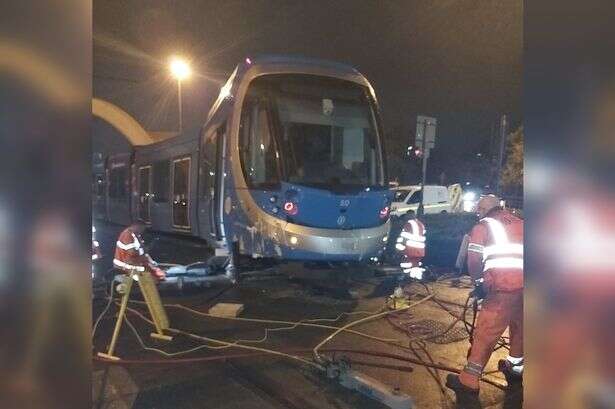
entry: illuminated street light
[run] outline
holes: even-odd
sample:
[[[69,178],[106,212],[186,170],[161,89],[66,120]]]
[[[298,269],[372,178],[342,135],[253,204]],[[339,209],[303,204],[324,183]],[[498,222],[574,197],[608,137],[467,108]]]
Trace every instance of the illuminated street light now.
[[[182,108],[181,85],[181,81],[189,78],[192,73],[192,71],[187,61],[184,60],[178,57],[171,57],[169,66],[172,76],[177,80],[178,90],[178,98],[179,120],[179,133],[183,132],[182,131]]]
[[[188,63],[184,60],[178,57],[172,57],[170,61],[170,70],[174,78],[180,81],[188,78],[192,74],[191,69]]]

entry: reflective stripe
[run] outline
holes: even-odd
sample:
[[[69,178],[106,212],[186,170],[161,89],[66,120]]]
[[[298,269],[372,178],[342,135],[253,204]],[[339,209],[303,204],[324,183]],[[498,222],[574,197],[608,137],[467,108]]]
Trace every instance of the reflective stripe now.
[[[406,246],[416,248],[425,248],[425,243],[423,242],[419,242],[411,240],[407,240],[406,242]]]
[[[414,220],[408,220],[408,223],[411,225],[412,229],[412,233],[416,235],[419,235],[420,233],[419,227],[417,222]]]
[[[523,256],[523,244],[508,243],[506,244],[497,244],[485,247],[483,253],[483,258],[485,259],[488,257],[498,255],[518,255]]]
[[[484,246],[478,244],[472,243],[471,242],[468,246],[468,251],[471,251],[479,253],[483,253],[484,247]]]
[[[396,249],[401,251],[405,250],[405,245],[404,245],[400,243],[396,243]]]
[[[399,243],[403,242],[403,236],[402,238],[401,236],[397,238],[396,242]]]
[[[138,250],[138,254],[140,255],[144,255],[144,251],[143,248],[139,248]]]
[[[523,372],[524,365],[515,365],[512,367],[512,371],[520,376]]]
[[[137,247],[135,247],[134,243],[126,244],[122,243],[121,241],[117,241],[116,244],[120,249],[125,250],[137,249]]]
[[[508,237],[504,228],[500,222],[495,219],[487,217],[482,219],[482,221],[486,221],[493,236],[495,244],[501,244],[509,242]]]
[[[482,220],[486,221],[494,241],[494,244],[484,248],[483,253],[483,258],[484,262],[483,271],[496,268],[500,268],[523,269],[523,245],[518,243],[510,243],[505,229],[501,222],[492,218],[483,218]]]
[[[96,254],[92,254],[92,260],[94,260],[98,259],[98,255]]]
[[[141,248],[141,246],[140,242],[134,233],[131,233],[131,234],[133,238],[133,243],[135,247],[135,249],[137,249]]]
[[[132,233],[131,234],[132,238],[133,236],[133,242],[128,244],[122,243],[119,239],[116,243],[117,247],[124,250],[130,250],[132,249],[139,250],[139,254],[142,255],[144,254],[140,243],[137,237]]]
[[[463,370],[465,372],[478,377],[481,377],[483,368],[482,367],[482,366],[476,363],[470,361],[469,360]]]
[[[145,267],[141,266],[132,265],[121,261],[122,260],[114,259],[113,264],[121,268],[123,268],[129,270],[135,270],[141,272],[145,271]]]
[[[414,265],[410,262],[401,262],[400,265],[401,268],[410,268]]]
[[[97,240],[93,240],[92,242],[95,247],[99,247],[99,242]]]
[[[404,231],[402,231],[400,235],[401,237],[412,240],[421,241],[425,241],[425,237],[421,235],[417,234],[412,234],[408,232]]]
[[[515,365],[519,365],[523,364],[523,357],[517,357],[507,356],[506,360],[512,364]]]
[[[499,258],[491,259],[485,261],[483,272],[493,268],[516,268],[523,269],[523,258],[518,258],[507,257],[503,258]]]

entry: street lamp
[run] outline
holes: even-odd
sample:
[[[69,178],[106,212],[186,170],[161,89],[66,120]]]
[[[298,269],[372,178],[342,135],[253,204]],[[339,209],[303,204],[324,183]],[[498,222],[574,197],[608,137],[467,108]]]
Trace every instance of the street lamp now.
[[[169,66],[172,76],[177,80],[178,90],[178,98],[179,120],[179,132],[182,133],[182,109],[181,86],[181,81],[185,79],[189,78],[192,72],[190,67],[187,61],[178,57],[172,57],[170,60]]]

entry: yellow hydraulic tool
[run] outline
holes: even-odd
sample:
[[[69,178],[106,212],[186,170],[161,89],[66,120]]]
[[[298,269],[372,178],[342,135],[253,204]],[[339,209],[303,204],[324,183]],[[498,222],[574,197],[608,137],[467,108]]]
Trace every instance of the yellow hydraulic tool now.
[[[169,326],[169,320],[160,298],[156,285],[153,278],[149,272],[135,273],[124,277],[124,281],[118,285],[118,292],[123,294],[120,308],[109,348],[107,353],[98,353],[97,355],[106,359],[119,360],[114,354],[114,350],[124,317],[129,299],[132,286],[134,281],[138,282],[142,293],[155,326],[156,332],[149,334],[154,338],[167,341],[172,340],[172,337],[164,334],[164,330],[168,330]]]

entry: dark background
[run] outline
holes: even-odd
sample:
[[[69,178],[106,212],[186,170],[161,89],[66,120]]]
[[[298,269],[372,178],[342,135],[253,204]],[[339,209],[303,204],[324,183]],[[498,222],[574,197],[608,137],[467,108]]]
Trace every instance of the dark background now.
[[[168,56],[179,53],[191,59],[195,75],[183,84],[184,130],[200,127],[221,86],[238,62],[247,56],[259,54],[291,54],[335,60],[355,66],[372,82],[380,102],[384,121],[390,178],[416,183],[420,176],[420,159],[403,159],[407,146],[413,143],[417,113],[438,118],[437,142],[430,161],[428,179],[432,183],[440,182],[441,173],[445,172],[445,184],[483,177],[490,156],[496,153],[497,139],[491,137],[496,133],[500,115],[508,114],[512,131],[521,123],[521,96],[523,13],[521,1],[436,0],[430,1],[292,1],[262,0],[255,1],[156,0],[152,1],[95,1],[93,12],[94,46],[93,95],[116,104],[126,110],[151,131],[171,131],[177,128],[177,89],[167,70]],[[122,151],[130,146],[106,123],[97,119],[94,124],[94,151]]]

